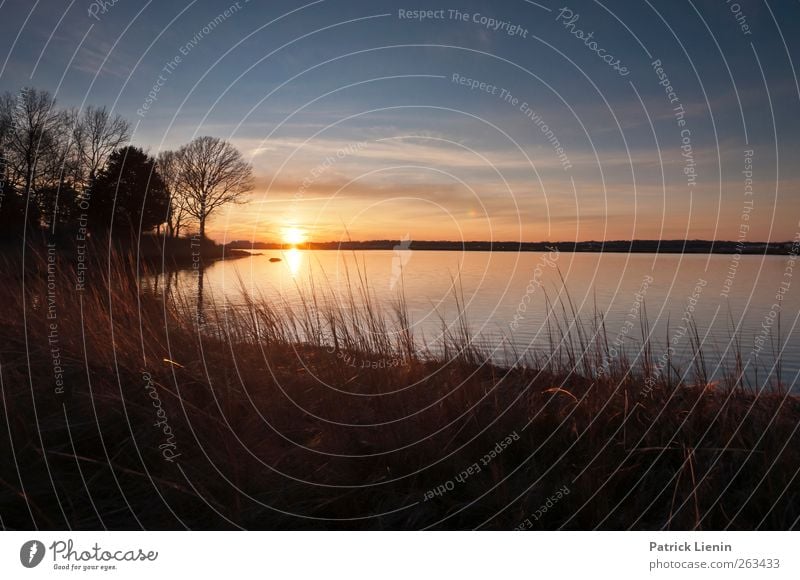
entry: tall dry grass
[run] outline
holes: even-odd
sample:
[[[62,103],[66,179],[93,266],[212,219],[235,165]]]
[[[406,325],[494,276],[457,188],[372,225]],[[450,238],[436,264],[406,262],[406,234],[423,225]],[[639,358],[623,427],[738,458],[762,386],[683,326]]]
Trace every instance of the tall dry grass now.
[[[681,370],[671,361],[659,372],[645,312],[641,324],[642,344],[632,359],[626,351],[613,356],[601,314],[582,322],[568,297],[549,306],[550,349],[511,353],[517,364],[499,365],[471,333],[459,295],[457,324],[443,324],[442,339],[431,345],[414,336],[403,296],[386,310],[372,296],[362,270],[354,272],[347,292],[334,292],[324,279],[315,281],[298,302],[272,302],[250,293],[239,308],[207,295],[200,314],[195,296],[173,292],[143,292],[139,281],[147,268],[128,255],[93,255],[84,292],[75,292],[74,255],[30,251],[24,263],[7,263],[0,291],[0,370],[3,412],[0,482],[2,525],[8,528],[313,528],[318,529],[515,528],[527,521],[532,528],[609,529],[787,529],[797,526],[800,507],[798,425],[800,402],[779,385],[754,391],[733,368],[721,384],[710,384],[702,362]],[[513,433],[518,436],[474,474],[454,480]],[[539,508],[564,485],[570,492],[543,514]],[[56,390],[54,346],[63,375],[63,393]],[[700,333],[693,329],[692,347],[701,355]]]

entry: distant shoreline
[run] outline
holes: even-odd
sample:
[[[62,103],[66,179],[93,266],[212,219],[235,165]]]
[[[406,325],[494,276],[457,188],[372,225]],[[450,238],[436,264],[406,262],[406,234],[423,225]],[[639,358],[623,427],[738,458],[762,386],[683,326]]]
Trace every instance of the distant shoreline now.
[[[690,240],[643,240],[599,242],[595,241],[577,242],[498,242],[480,241],[468,242],[430,241],[370,240],[372,241],[314,242],[300,245],[297,249],[312,250],[358,250],[362,251],[379,250],[515,252],[542,252],[553,251],[577,253],[652,253],[679,254],[731,254],[754,255],[787,255],[792,253],[793,242],[749,242]],[[226,250],[286,250],[294,247],[286,244],[236,240],[225,245]]]

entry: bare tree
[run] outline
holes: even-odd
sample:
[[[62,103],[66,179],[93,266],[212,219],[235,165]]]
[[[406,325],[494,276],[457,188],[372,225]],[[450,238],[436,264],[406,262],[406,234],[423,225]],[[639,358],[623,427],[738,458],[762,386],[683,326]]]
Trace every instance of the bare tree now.
[[[17,95],[5,94],[2,100],[2,111],[6,153],[13,179],[21,183],[24,195],[28,198],[34,193],[40,173],[40,165],[46,154],[59,134],[59,128],[63,121],[63,116],[55,107],[55,100],[49,92],[24,87]]]
[[[34,197],[38,204],[42,219],[49,229],[55,232],[56,222],[68,220],[72,212],[76,192],[75,187],[80,181],[81,161],[74,137],[74,131],[78,118],[77,109],[68,109],[59,112],[57,121],[52,131],[42,139],[39,156],[41,160],[37,168],[36,189]]]
[[[170,200],[167,219],[167,229],[169,237],[179,237],[181,230],[189,216],[187,209],[187,200],[180,183],[180,176],[178,171],[177,152],[173,151],[162,151],[157,158],[157,163],[159,171],[166,185],[169,192]]]
[[[39,186],[52,187],[61,187],[68,181],[75,182],[80,172],[80,161],[78,147],[73,135],[73,131],[78,119],[78,112],[74,109],[68,109],[59,112],[52,134],[43,139],[40,149]]]
[[[105,164],[112,152],[125,144],[130,139],[130,123],[119,115],[112,117],[106,108],[88,106],[74,125],[74,140],[77,146],[86,184],[90,184],[96,177],[98,172]]]
[[[252,166],[244,160],[240,152],[227,141],[214,137],[204,136],[195,139],[178,150],[175,155],[177,190],[185,201],[187,213],[199,222],[200,239],[205,240],[205,228],[208,217],[218,208],[229,203],[242,203],[244,197],[253,187]]]

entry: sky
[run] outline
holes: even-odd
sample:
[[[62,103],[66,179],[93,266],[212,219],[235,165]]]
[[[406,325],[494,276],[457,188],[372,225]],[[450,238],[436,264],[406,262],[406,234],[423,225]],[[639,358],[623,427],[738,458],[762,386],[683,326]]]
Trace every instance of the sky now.
[[[255,187],[245,204],[219,209],[207,228],[217,241],[286,239],[288,232],[312,241],[382,239],[543,241],[646,239],[792,240],[800,229],[800,168],[798,162],[800,88],[794,66],[799,63],[800,3],[706,0],[532,2],[528,0],[425,2],[322,0],[307,2],[72,0],[5,1],[0,6],[0,89],[13,92],[27,85],[51,91],[62,106],[106,105],[133,123],[133,143],[155,154],[206,134],[230,140],[254,166]]]

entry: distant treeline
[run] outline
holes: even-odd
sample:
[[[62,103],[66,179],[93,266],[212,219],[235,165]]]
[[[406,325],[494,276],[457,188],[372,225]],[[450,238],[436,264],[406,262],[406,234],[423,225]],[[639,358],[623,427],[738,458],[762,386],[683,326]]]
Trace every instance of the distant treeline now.
[[[565,252],[657,253],[774,254],[790,254],[793,242],[751,242],[695,240],[635,240],[567,242],[502,242],[480,241],[458,242],[452,241],[410,241],[392,240],[372,240],[370,241],[314,242],[301,245],[303,249],[326,250],[393,250],[399,248],[412,250],[521,252],[542,252],[555,250]],[[285,249],[287,245],[278,243],[252,242],[244,240],[236,240],[225,245],[231,249]]]

